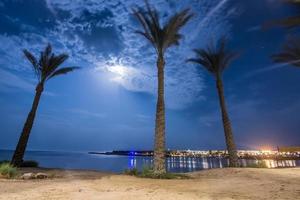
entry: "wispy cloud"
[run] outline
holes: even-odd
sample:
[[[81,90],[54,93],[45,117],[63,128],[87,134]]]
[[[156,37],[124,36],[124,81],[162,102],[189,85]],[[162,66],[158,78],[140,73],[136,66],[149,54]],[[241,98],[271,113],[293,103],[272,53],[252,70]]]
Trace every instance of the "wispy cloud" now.
[[[76,108],[72,108],[74,109],[70,109],[67,111],[73,114],[78,115],[79,115],[83,117],[100,118],[105,118],[106,116],[106,114],[102,113],[93,112],[88,110]]]
[[[6,70],[0,68],[0,89],[3,88],[1,89],[15,88],[20,89],[26,91],[32,92],[34,89],[34,84],[30,83],[27,81],[12,73]]]
[[[141,114],[137,114],[136,117],[138,120],[138,121],[143,122],[147,122],[151,121],[152,123],[151,119],[152,121],[152,117],[147,115]]]
[[[198,34],[199,35],[203,32],[203,28],[205,28],[207,27],[207,23],[209,23],[211,22],[213,17],[216,18],[218,15],[218,11],[219,13],[223,8],[224,10],[225,4],[229,1],[227,0],[222,0],[218,2],[216,6],[211,7],[211,9],[207,12],[205,16],[203,16],[203,19],[199,21],[195,29],[196,30],[192,32],[190,37],[192,38],[191,42],[194,42],[195,39],[198,38]],[[224,12],[220,12],[222,13],[224,14]]]
[[[253,32],[258,31],[262,29],[261,26],[262,25],[256,25],[258,26],[253,26],[248,28],[246,31],[247,32]]]
[[[25,92],[29,92],[31,93],[35,91],[35,85],[33,80],[29,80],[7,70],[3,69],[0,68],[0,91],[5,92],[16,92],[16,88],[18,92],[18,90],[21,90]],[[45,90],[43,94],[49,96],[57,96],[57,94]]]
[[[252,77],[256,75],[271,71],[282,68],[288,66],[292,65],[294,63],[298,63],[300,62],[300,58],[299,60],[292,61],[288,63],[281,63],[272,65],[265,67],[263,67],[260,69],[255,70],[246,74],[245,77],[247,78]]]

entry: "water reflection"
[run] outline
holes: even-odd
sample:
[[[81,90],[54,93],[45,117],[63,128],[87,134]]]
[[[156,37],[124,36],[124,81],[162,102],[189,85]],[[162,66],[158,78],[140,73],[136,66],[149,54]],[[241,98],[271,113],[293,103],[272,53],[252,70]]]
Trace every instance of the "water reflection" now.
[[[166,166],[168,171],[173,172],[190,172],[200,170],[202,169],[219,168],[227,167],[229,164],[229,160],[224,158],[206,158],[184,157],[169,157],[166,161]],[[300,166],[300,160],[258,160],[240,159],[239,162],[241,166],[245,167],[264,162],[265,166],[269,168],[286,167],[291,167]],[[146,166],[151,166],[154,160],[150,157],[143,157],[129,156],[128,159],[129,159],[128,164],[128,168],[136,168],[141,169]]]
[[[297,166],[296,160],[263,160],[269,169],[270,168],[286,167],[293,167]]]
[[[129,156],[128,168],[131,169],[136,168],[136,160],[135,156]]]
[[[106,155],[92,155],[85,153],[67,152],[27,151],[24,159],[38,161],[41,167],[52,168],[75,169],[84,169],[106,171],[120,173],[129,168],[137,168],[140,170],[145,166],[153,166],[153,159],[150,157],[124,156]],[[213,158],[180,157],[179,157],[168,157],[166,164],[167,170],[171,172],[188,172],[212,168],[222,168],[228,166],[229,162],[227,159],[217,157]],[[266,166],[270,168],[283,167],[293,167],[297,166],[300,167],[300,160],[271,160],[267,159],[263,160]],[[8,160],[12,157],[13,151],[0,151],[0,160]],[[260,163],[262,161],[241,159],[239,161],[242,166],[247,166]]]

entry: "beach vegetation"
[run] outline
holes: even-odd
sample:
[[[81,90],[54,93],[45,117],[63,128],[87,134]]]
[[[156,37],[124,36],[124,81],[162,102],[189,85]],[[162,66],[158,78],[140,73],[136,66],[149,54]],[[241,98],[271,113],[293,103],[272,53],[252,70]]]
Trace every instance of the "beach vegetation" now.
[[[10,164],[11,163],[3,162],[5,163],[1,163],[0,166],[0,172],[1,176],[8,178],[13,178],[17,176],[18,175],[18,171],[17,168]]]
[[[245,167],[252,168],[268,168],[268,167],[265,161],[262,161],[260,160],[255,163],[250,164]]]
[[[139,172],[137,168],[132,168],[130,169],[126,169],[124,172],[124,174],[128,175],[137,176],[138,176]]]
[[[187,175],[183,174],[175,173],[171,173],[167,172],[163,173],[156,173],[154,169],[148,166],[144,166],[141,171],[137,171],[139,170],[136,168],[131,169],[127,170],[125,170],[125,174],[128,175],[134,176],[142,178],[160,179],[190,179],[191,177]]]

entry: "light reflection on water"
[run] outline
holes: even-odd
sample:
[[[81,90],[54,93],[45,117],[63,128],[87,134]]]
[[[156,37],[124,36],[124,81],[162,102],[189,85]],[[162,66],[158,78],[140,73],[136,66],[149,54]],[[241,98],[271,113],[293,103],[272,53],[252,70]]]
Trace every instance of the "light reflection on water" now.
[[[92,155],[85,152],[68,152],[34,151],[27,151],[25,157],[26,160],[34,160],[38,161],[41,167],[73,169],[84,169],[116,172],[118,173],[123,172],[125,169],[137,167],[140,171],[144,166],[153,166],[153,161],[152,157],[121,156],[109,155]],[[212,168],[219,168],[228,167],[229,161],[223,158],[204,158],[182,157],[169,157],[167,159],[166,166],[169,172],[188,172]],[[278,161],[272,160],[263,160],[268,168],[283,167],[291,167],[300,166],[300,160],[282,160]],[[0,150],[0,160],[9,160],[14,152],[11,151],[6,151]],[[257,164],[262,161],[241,159],[239,161],[242,166],[247,166]]]
[[[296,160],[263,160],[269,169],[270,168],[286,167],[293,167],[298,166],[296,162]]]
[[[200,170],[204,169],[219,168],[223,168],[229,166],[229,160],[224,158],[204,158],[182,157],[168,157],[166,164],[167,170],[171,172],[188,172]],[[268,168],[289,167],[293,167],[300,166],[300,160],[257,160],[243,159],[239,159],[240,166],[246,167],[255,165],[259,164],[263,162],[266,166]],[[129,159],[129,163],[128,168],[136,168],[140,169],[144,166],[152,166],[153,162],[152,158],[148,157],[138,157],[130,156]]]

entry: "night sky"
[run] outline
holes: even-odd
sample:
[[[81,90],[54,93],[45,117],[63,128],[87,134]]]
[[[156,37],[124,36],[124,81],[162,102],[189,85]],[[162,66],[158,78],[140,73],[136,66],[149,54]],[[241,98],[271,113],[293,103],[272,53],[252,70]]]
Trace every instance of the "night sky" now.
[[[36,82],[31,66],[21,52],[25,48],[38,55],[50,41],[56,53],[67,52],[71,57],[63,66],[82,66],[82,70],[52,79],[46,85],[39,107],[28,148],[34,150],[77,150],[152,149],[153,144],[156,97],[156,56],[153,47],[143,38],[133,32],[141,28],[130,12],[133,5],[145,6],[142,0],[113,0],[109,1],[91,0],[1,0],[0,6],[0,149],[14,149],[33,100]],[[269,57],[278,51],[288,35],[295,34],[295,30],[286,30],[279,28],[261,30],[261,25],[268,21],[293,14],[293,8],[283,4],[277,0],[153,0],[149,2],[160,11],[163,23],[170,15],[189,6],[196,15],[181,31],[185,36],[180,46],[169,49],[166,56],[166,123],[167,147],[171,149],[223,149],[225,145],[217,93],[213,77],[198,66],[186,63],[185,60],[194,56],[192,49],[205,46],[211,41],[225,35],[230,38],[230,48],[241,52],[241,56],[224,73],[225,94],[236,140],[237,147],[250,149],[275,147],[279,145],[300,145],[300,139],[300,83],[300,68],[289,66],[275,65]]]

